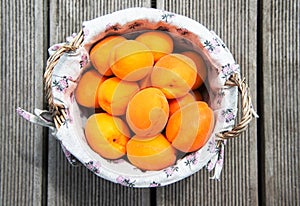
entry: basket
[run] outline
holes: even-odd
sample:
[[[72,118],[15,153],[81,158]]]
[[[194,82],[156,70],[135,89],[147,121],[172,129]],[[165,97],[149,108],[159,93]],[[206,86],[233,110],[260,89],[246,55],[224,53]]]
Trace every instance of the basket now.
[[[132,187],[151,187],[168,185],[191,175],[205,167],[210,171],[215,169],[215,173],[212,178],[219,178],[223,164],[224,148],[226,140],[239,136],[247,127],[252,118],[257,116],[253,109],[250,94],[245,79],[240,77],[239,67],[234,60],[230,52],[221,39],[213,32],[208,30],[196,21],[183,16],[162,10],[146,8],[131,8],[109,14],[90,21],[83,22],[82,30],[67,39],[67,43],[57,44],[49,48],[50,57],[47,62],[46,70],[44,75],[46,96],[49,106],[49,111],[35,110],[35,116],[19,108],[17,112],[30,121],[50,127],[52,132],[60,143],[70,163],[75,164],[79,161],[86,167],[98,176],[113,182]],[[189,40],[202,50],[208,65],[208,81],[212,92],[209,104],[213,110],[216,121],[215,127],[209,140],[202,148],[195,152],[186,155],[177,161],[175,165],[159,171],[141,171],[123,159],[115,160],[106,160],[92,150],[88,145],[84,136],[84,123],[87,117],[75,100],[74,91],[82,73],[89,65],[89,51],[93,44],[108,35],[125,33],[146,30],[144,29],[166,31]],[[242,103],[240,122],[234,123],[237,115],[238,90],[240,94]]]

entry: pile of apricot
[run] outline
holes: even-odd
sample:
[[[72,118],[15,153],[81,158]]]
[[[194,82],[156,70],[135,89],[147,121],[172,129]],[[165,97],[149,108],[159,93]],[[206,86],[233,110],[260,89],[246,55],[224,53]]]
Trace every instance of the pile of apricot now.
[[[175,51],[176,43],[173,37],[166,32],[153,30],[142,32],[132,38],[121,36],[109,36],[96,43],[90,51],[90,60],[93,67],[83,74],[78,83],[75,94],[77,102],[83,107],[94,108],[96,112],[89,116],[85,125],[85,134],[87,142],[92,149],[101,156],[108,159],[126,158],[133,165],[143,170],[161,170],[176,163],[179,154],[193,152],[204,146],[211,134],[214,124],[213,111],[203,99],[198,88],[202,86],[207,74],[206,65],[200,53],[193,50]]]

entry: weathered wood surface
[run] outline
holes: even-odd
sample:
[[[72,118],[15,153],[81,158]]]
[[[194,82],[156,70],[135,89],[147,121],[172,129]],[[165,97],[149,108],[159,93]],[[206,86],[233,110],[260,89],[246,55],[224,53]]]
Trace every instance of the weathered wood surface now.
[[[0,5],[2,37],[0,43],[1,54],[0,91],[1,97],[0,182],[0,205],[178,205],[295,205],[299,204],[300,189],[299,158],[299,100],[299,61],[300,57],[299,36],[300,24],[299,10],[300,4],[298,0],[285,1],[255,0],[237,1],[196,1],[188,0],[178,1],[174,0],[160,1],[143,0],[125,1],[62,0],[34,1],[29,0],[19,1],[3,0]],[[219,182],[208,179],[212,175],[204,169],[184,180],[166,187],[154,189],[136,189],[120,186],[98,178],[82,166],[71,167],[62,153],[59,143],[52,137],[48,137],[46,130],[25,121],[17,116],[15,111],[18,106],[33,112],[33,108],[44,108],[42,81],[43,69],[46,63],[48,47],[55,43],[64,41],[65,37],[79,30],[83,21],[118,10],[134,6],[155,7],[191,17],[217,33],[224,41],[241,67],[241,74],[246,77],[251,90],[254,105],[258,110],[260,118],[252,122],[245,133],[237,139],[228,141],[226,148],[224,168]]]
[[[275,205],[279,203],[289,203],[289,205],[300,205],[300,166],[299,161],[300,157],[299,144],[300,130],[299,117],[300,109],[299,105],[300,87],[300,66],[299,62],[300,56],[300,40],[299,36],[300,26],[300,16],[299,12],[300,6],[300,1],[296,0],[286,1],[268,1],[262,2],[262,30],[263,36],[261,36],[261,63],[260,70],[261,80],[264,90],[260,92],[264,102],[260,102],[263,115],[259,125],[262,127],[260,134],[264,141],[262,152],[263,161],[261,168],[264,168],[262,172],[263,192],[265,195],[264,203],[267,205]]]
[[[187,181],[182,181],[166,187],[158,189],[157,196],[157,204],[162,205],[258,205],[258,183],[257,160],[257,134],[255,121],[253,121],[247,131],[237,139],[229,140],[226,146],[224,168],[222,172],[221,181],[217,182],[208,178],[214,174],[209,174],[207,170],[202,170],[195,175],[191,176]],[[256,45],[252,42],[256,42],[257,12],[257,1],[253,0],[239,1],[240,0],[224,1],[196,1],[182,0],[180,6],[176,0],[169,0],[165,1],[160,1],[156,7],[187,16],[200,22],[210,30],[215,31],[225,43],[241,67],[241,74],[246,77],[252,94],[253,102],[256,102],[256,86],[257,82],[256,67]]]
[[[0,108],[1,124],[0,130],[1,134],[0,144],[1,149],[0,158],[1,163],[0,172],[0,205],[15,205],[19,204],[38,205],[43,201],[44,191],[46,185],[44,181],[45,169],[45,157],[47,150],[45,147],[44,130],[41,126],[36,126],[20,119],[16,114],[17,107],[20,106],[28,110],[35,108],[43,108],[43,69],[47,56],[44,51],[47,49],[47,21],[45,9],[45,5],[42,0],[38,2],[28,1],[1,1],[0,7],[1,13],[1,31],[2,35],[0,43],[1,53],[0,66],[1,64],[0,80],[1,110]]]

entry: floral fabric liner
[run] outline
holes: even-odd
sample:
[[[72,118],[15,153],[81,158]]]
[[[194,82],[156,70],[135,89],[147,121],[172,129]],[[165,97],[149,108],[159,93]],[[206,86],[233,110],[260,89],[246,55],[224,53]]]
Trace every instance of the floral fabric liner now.
[[[79,161],[95,174],[110,181],[131,187],[150,187],[163,186],[176,182],[193,174],[205,167],[211,172],[214,168],[214,173],[211,178],[214,179],[219,179],[223,165],[225,141],[217,138],[216,134],[220,132],[232,129],[237,112],[237,98],[238,92],[237,87],[232,87],[224,86],[227,79],[234,73],[240,74],[239,67],[236,63],[230,52],[223,42],[214,32],[207,29],[199,23],[189,18],[176,14],[162,10],[146,8],[130,8],[109,14],[90,21],[83,22],[82,28],[84,33],[84,40],[81,47],[74,52],[65,53],[54,68],[52,80],[52,92],[56,103],[63,103],[66,109],[67,119],[58,130],[53,125],[47,111],[35,109],[35,115],[31,114],[20,108],[17,109],[18,113],[25,118],[30,121],[49,127],[54,135],[60,142],[64,152],[71,164],[76,164],[76,159]],[[74,96],[74,91],[82,73],[89,65],[89,50],[93,44],[103,37],[100,34],[110,30],[114,31],[130,22],[137,21],[141,19],[146,19],[150,22],[163,22],[194,34],[202,45],[209,58],[208,75],[208,80],[211,92],[209,105],[213,109],[215,118],[215,126],[212,134],[206,145],[199,150],[188,155],[177,161],[176,164],[160,171],[142,171],[129,163],[125,160],[121,159],[117,160],[108,160],[103,158],[93,151],[88,145],[85,139],[84,132],[84,126],[86,119],[84,112],[79,107]],[[54,53],[62,44],[56,44],[49,48],[50,55]],[[77,34],[74,34],[66,39],[69,41]]]

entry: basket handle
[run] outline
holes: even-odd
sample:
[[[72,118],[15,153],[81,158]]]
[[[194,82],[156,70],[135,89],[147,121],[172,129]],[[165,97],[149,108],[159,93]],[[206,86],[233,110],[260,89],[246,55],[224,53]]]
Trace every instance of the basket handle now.
[[[54,103],[53,99],[52,90],[52,78],[53,70],[55,66],[58,62],[61,56],[66,52],[74,51],[79,48],[83,40],[84,35],[82,29],[70,42],[65,44],[61,47],[52,55],[51,55],[47,61],[47,64],[44,75],[44,87],[46,98],[48,102],[49,108],[50,113],[53,115],[53,120],[57,129],[63,124],[66,119],[66,115],[64,105],[62,104],[58,104]]]
[[[219,138],[224,139],[229,139],[237,137],[245,130],[246,130],[248,125],[254,117],[258,117],[257,113],[254,111],[250,94],[249,88],[244,78],[241,79],[237,73],[232,74],[230,77],[226,82],[225,85],[228,86],[237,86],[241,94],[242,102],[242,116],[240,122],[234,126],[234,128],[228,131],[216,134]]]

